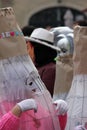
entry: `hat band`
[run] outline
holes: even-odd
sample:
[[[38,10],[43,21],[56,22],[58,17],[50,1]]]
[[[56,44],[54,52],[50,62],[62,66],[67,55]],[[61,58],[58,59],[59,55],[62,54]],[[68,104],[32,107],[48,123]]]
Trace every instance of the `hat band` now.
[[[49,44],[53,45],[53,43],[49,41],[37,38],[33,37],[31,37],[31,38],[42,41],[43,42],[45,42]]]
[[[3,31],[0,35],[0,39],[9,37],[18,36],[22,36],[24,34],[22,32],[18,31],[14,30],[16,31],[4,32]]]

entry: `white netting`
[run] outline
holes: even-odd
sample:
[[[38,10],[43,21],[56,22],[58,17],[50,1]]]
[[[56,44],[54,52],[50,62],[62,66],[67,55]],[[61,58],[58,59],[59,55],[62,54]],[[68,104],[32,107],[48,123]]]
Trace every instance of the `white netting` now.
[[[43,130],[47,129],[54,130],[60,130],[59,122],[58,117],[56,114],[53,106],[51,97],[45,86],[40,78],[38,73],[31,60],[27,55],[23,56],[19,56],[2,60],[0,62],[0,113],[1,111],[0,116],[1,116],[10,110],[15,104],[23,99],[29,98],[33,98],[37,101],[38,105],[38,112],[36,113],[32,112],[34,111],[29,111],[23,114],[22,118],[21,116],[20,126],[19,130],[27,130],[31,129],[38,130]]]

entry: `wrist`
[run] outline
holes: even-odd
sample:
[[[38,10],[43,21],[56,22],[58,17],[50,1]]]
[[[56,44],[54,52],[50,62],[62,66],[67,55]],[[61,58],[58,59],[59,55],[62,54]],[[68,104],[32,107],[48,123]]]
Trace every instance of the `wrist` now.
[[[15,116],[20,117],[22,113],[22,112],[21,108],[17,105],[16,106],[15,105],[11,111]]]

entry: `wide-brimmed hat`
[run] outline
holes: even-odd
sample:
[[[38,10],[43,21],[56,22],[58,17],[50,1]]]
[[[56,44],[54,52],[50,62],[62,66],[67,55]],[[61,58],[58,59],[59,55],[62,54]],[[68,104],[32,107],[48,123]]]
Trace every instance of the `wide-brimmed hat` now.
[[[27,54],[27,52],[26,43],[22,32],[16,20],[16,19],[13,8],[11,7],[7,7],[5,8],[1,8],[0,11],[0,59],[4,59],[15,56]]]
[[[51,32],[43,28],[36,28],[38,29],[34,29],[34,30],[30,36],[31,37],[25,36],[25,40],[28,41],[35,42],[46,46],[51,48],[60,52],[61,51],[59,47],[58,49],[58,47],[54,46],[54,34]]]

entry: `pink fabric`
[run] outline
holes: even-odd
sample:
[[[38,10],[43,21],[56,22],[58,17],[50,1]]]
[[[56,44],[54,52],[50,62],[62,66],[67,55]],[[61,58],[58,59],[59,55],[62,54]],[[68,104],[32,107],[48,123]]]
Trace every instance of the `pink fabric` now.
[[[1,118],[0,125],[0,130],[38,130],[36,129],[41,130],[55,130],[55,128],[53,126],[53,121],[51,116],[50,113],[39,104],[38,106],[38,110],[37,113],[33,113],[35,112],[32,110],[30,110],[26,112],[22,113],[21,118],[20,116],[20,121],[19,119],[19,118],[18,118],[11,114],[13,113],[10,112],[6,114],[6,115]],[[66,124],[66,120],[65,116],[62,116],[60,120],[60,117],[55,116],[54,118],[57,119],[59,119],[60,125],[61,126],[61,130],[64,130]],[[11,107],[10,110],[13,106],[13,104],[9,104],[9,105],[5,102],[4,101],[4,105],[7,109],[6,108],[7,113],[9,108],[7,107],[9,106]],[[0,116],[2,115],[1,113]]]
[[[59,115],[58,117],[60,124],[61,130],[65,130],[66,125],[67,121],[67,114],[63,115]]]
[[[9,112],[3,116],[0,120],[0,130],[19,130],[17,129],[19,126],[19,118],[18,118],[10,112]]]
[[[19,126],[19,118],[18,118],[15,116],[10,112],[6,114],[5,114],[0,121],[0,130],[18,130]],[[46,121],[46,120],[40,121],[40,123],[38,119],[37,121],[32,115],[31,113],[30,115],[29,115],[32,120],[33,117],[33,122],[34,120],[33,125],[31,121],[30,123],[30,127],[31,125],[30,129],[32,129],[32,130],[36,128],[34,127],[39,128],[40,126],[41,130],[43,130],[44,126],[44,124],[46,124],[48,124],[49,127],[49,121],[50,120],[51,121],[49,117],[49,120],[48,119],[47,122],[48,123],[46,123]],[[67,117],[66,113],[64,116],[59,116],[60,126],[61,126],[61,130],[64,130],[66,125]],[[50,126],[51,127],[52,127],[51,123]],[[24,118],[23,115],[22,118]],[[24,125],[23,126],[25,129]],[[47,126],[46,127],[47,129]]]
[[[25,130],[25,125],[26,123],[26,130],[38,130],[36,129],[41,130],[50,130],[48,129],[53,130],[54,130],[53,126],[52,117],[51,117],[49,112],[39,105],[38,104],[38,109],[37,113],[33,113],[35,112],[32,110],[26,112],[22,114],[21,119],[21,121],[24,121],[25,123],[22,122],[21,125],[22,123],[22,130]],[[30,123],[27,123],[28,122]]]

